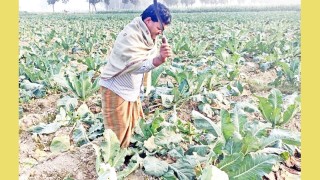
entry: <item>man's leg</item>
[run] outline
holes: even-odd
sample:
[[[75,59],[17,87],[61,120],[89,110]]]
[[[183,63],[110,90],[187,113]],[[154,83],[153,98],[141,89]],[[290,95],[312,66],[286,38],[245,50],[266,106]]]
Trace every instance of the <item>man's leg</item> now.
[[[104,87],[101,87],[102,99],[102,110],[104,119],[104,123],[105,129],[111,129],[117,136],[120,142],[122,148],[128,147],[130,142],[131,137],[133,130],[141,112],[141,105],[139,100],[136,102],[130,102],[126,101],[122,98],[110,90]]]

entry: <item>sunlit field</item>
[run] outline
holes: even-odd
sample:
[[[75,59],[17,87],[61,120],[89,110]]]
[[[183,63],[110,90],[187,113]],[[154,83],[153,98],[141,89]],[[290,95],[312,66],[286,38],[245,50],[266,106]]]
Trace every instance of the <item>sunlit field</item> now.
[[[110,178],[129,179],[204,179],[222,177],[233,179],[300,179],[300,146],[301,142],[300,133],[300,10],[295,8],[248,8],[206,9],[174,11],[172,24],[164,32],[175,55],[163,65],[152,71],[151,93],[141,97],[146,119],[141,119],[137,125],[129,149],[120,149],[119,142],[111,130],[104,130],[98,81],[102,66],[107,62],[107,56],[111,49],[117,35],[126,24],[141,13],[136,11],[88,14],[62,13],[49,14],[21,13],[19,21],[19,105],[20,153],[19,160],[20,178],[39,179],[105,179]]]

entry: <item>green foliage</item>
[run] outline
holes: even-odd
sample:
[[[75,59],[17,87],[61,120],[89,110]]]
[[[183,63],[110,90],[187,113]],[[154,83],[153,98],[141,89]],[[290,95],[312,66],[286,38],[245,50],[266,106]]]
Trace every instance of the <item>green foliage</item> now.
[[[268,97],[268,99],[263,97],[256,96],[259,100],[259,109],[264,118],[265,119],[271,123],[273,127],[277,127],[282,126],[287,123],[292,119],[299,109],[300,105],[300,102],[296,99],[293,104],[289,105],[286,110],[285,108],[284,110],[283,103],[283,97],[282,93],[278,90],[277,89],[273,89]]]
[[[296,133],[291,132],[288,130],[274,129],[270,131],[271,125],[269,125],[256,121],[251,122],[247,120],[246,116],[243,111],[240,110],[241,106],[236,105],[234,109],[230,112],[222,109],[220,114],[221,120],[221,126],[216,125],[209,120],[205,121],[207,125],[199,126],[197,122],[194,122],[197,128],[204,129],[210,129],[205,127],[220,129],[221,133],[215,133],[216,138],[215,140],[207,141],[208,146],[204,146],[204,145],[193,147],[186,152],[196,152],[200,155],[208,155],[205,149],[209,147],[217,155],[209,155],[214,159],[219,158],[219,163],[215,165],[221,170],[227,173],[230,179],[258,179],[267,174],[271,171],[272,166],[281,160],[280,155],[286,150],[285,146],[273,146],[280,141],[288,145],[300,146],[300,135]],[[278,148],[277,155],[270,154],[277,151],[267,151],[268,147]],[[273,98],[272,103],[279,103],[278,98]],[[210,173],[208,169],[202,172],[203,176],[208,173]],[[201,119],[205,119],[203,116]]]
[[[66,78],[67,84],[68,89],[72,92],[79,98],[82,100],[86,100],[87,98],[98,90],[100,86],[98,84],[99,79],[96,79],[92,82],[91,78],[89,77],[87,73],[83,72],[76,76],[71,77],[67,76]]]
[[[56,132],[61,126],[62,125],[56,122],[52,122],[54,123],[47,124],[41,123],[37,125],[30,128],[30,131],[34,132],[32,133],[41,134],[50,134]]]
[[[54,137],[50,145],[50,151],[54,153],[57,153],[67,151],[70,147],[70,141],[69,136],[63,135],[65,136],[60,136]]]
[[[164,68],[165,67],[161,66],[157,68],[153,70],[152,69],[151,78],[151,84],[152,86],[156,86],[158,82],[160,77],[163,73],[164,72]]]
[[[114,13],[90,15],[90,22],[87,16],[80,14],[69,14],[43,15],[29,14],[20,16],[19,89],[21,102],[41,97],[54,91],[63,96],[73,93],[74,97],[65,97],[57,101],[57,107],[54,121],[47,124],[39,124],[30,128],[33,133],[42,134],[52,134],[62,126],[73,126],[71,134],[73,145],[93,145],[97,152],[96,165],[98,179],[118,178],[123,179],[139,167],[144,168],[146,173],[165,179],[202,179],[227,176],[231,179],[258,179],[270,172],[273,165],[289,157],[301,143],[300,134],[282,128],[300,111],[300,103],[298,99],[287,102],[287,95],[272,91],[268,98],[259,97],[259,108],[251,102],[236,102],[232,100],[244,99],[248,90],[240,72],[247,62],[253,63],[266,72],[275,69],[278,77],[273,85],[300,85],[300,47],[299,12],[264,12],[256,8],[261,13],[251,12],[234,12],[222,13],[220,8],[216,12],[200,13],[182,13],[174,14],[174,22],[166,35],[175,55],[174,58],[152,72],[152,84],[155,88],[150,99],[145,98],[150,113],[146,120],[142,120],[137,125],[129,149],[121,149],[116,136],[103,128],[102,113],[91,112],[88,106],[78,102],[77,98],[86,101],[91,97],[100,103],[100,98],[96,100],[98,76],[109,50],[114,42],[119,31],[134,17],[134,13]],[[94,146],[90,141],[102,135],[106,133],[101,143]],[[257,114],[251,114],[259,111],[266,121],[258,121],[252,118]],[[191,117],[185,116],[187,111],[186,107],[192,108]],[[124,156],[132,157],[124,167]],[[163,158],[169,158],[175,160],[169,165]],[[159,78],[167,78],[165,84],[160,84]],[[223,11],[239,11],[239,9],[230,8]],[[231,95],[240,97],[225,98]],[[86,64],[86,70],[80,63]],[[56,152],[62,152],[59,147]]]
[[[83,60],[82,61],[84,64],[88,66],[87,70],[89,71],[93,70],[94,71],[98,71],[103,64],[104,64],[102,59],[99,57],[88,57]]]
[[[219,126],[214,123],[209,119],[204,116],[200,113],[196,111],[192,111],[192,120],[194,121],[194,125],[196,128],[206,130],[207,132],[212,134],[217,137],[221,135],[221,130]]]
[[[27,102],[32,99],[35,98],[41,98],[45,96],[46,94],[44,86],[41,84],[36,83],[32,83],[27,80],[24,80],[21,84],[20,82],[19,93],[19,101],[22,102]]]
[[[77,146],[81,146],[88,143],[89,141],[87,134],[85,129],[81,123],[77,123],[77,126],[73,132],[73,133],[72,137]]]
[[[268,174],[272,169],[273,165],[277,162],[278,158],[277,156],[270,154],[271,155],[261,154],[255,154],[253,153],[248,155],[241,161],[241,165],[239,164],[237,169],[229,173],[230,179],[244,179],[242,180],[251,179],[259,179],[263,176]]]
[[[283,62],[279,61],[275,64],[279,67],[277,70],[277,76],[278,76],[272,84],[276,85],[274,86],[278,86],[283,82],[281,81],[286,82],[291,85],[295,85],[293,86],[298,87],[300,86],[300,59],[296,58],[294,59],[288,63],[289,62]]]
[[[116,176],[115,169],[119,169],[123,163],[125,159],[125,156],[130,152],[126,149],[124,149],[120,148],[120,143],[117,137],[112,130],[109,129],[104,132],[104,137],[105,139],[101,142],[99,146],[92,144],[95,149],[97,157],[96,160],[96,170],[98,174],[100,179],[108,177],[111,178],[116,178],[113,176]],[[138,168],[138,165],[140,161],[136,156],[132,161],[125,170],[119,172],[118,176],[121,178]]]
[[[160,160],[155,157],[146,157],[143,162],[146,174],[152,175],[153,176],[160,177],[165,174],[168,170],[169,165],[168,164],[167,162],[163,161]]]

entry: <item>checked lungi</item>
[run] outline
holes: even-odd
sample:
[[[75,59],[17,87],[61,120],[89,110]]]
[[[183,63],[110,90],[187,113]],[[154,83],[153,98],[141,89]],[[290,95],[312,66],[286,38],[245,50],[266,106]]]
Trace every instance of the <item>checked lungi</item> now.
[[[130,142],[131,136],[134,130],[134,128],[139,118],[139,117],[143,117],[143,113],[140,98],[134,102],[126,101],[118,95],[112,91],[104,87],[101,87],[102,103],[102,111],[104,119],[104,123],[105,129],[111,129],[117,136],[120,142],[120,147],[124,148],[128,147]]]

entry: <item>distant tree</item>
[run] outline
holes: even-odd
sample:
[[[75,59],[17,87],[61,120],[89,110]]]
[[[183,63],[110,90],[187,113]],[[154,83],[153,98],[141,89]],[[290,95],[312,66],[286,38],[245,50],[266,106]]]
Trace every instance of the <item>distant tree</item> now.
[[[96,13],[96,4],[104,1],[105,0],[88,0],[89,4],[89,13],[90,11],[90,6],[91,4],[94,8],[94,9]]]
[[[179,2],[179,0],[163,0],[166,5],[169,6],[173,6],[178,4]]]
[[[135,7],[136,9],[136,6],[140,4],[141,3],[140,0],[130,0],[130,1]]]
[[[48,5],[52,5],[53,11],[54,13],[55,11],[54,10],[54,6],[56,2],[59,2],[59,0],[47,0]],[[70,0],[62,0],[63,3],[66,3]]]
[[[103,0],[106,10],[107,10],[110,4],[110,0]]]
[[[129,0],[122,0],[123,6],[124,9],[125,5],[129,3]]]
[[[188,7],[190,4],[190,6],[195,3],[195,0],[181,0],[181,3]]]

